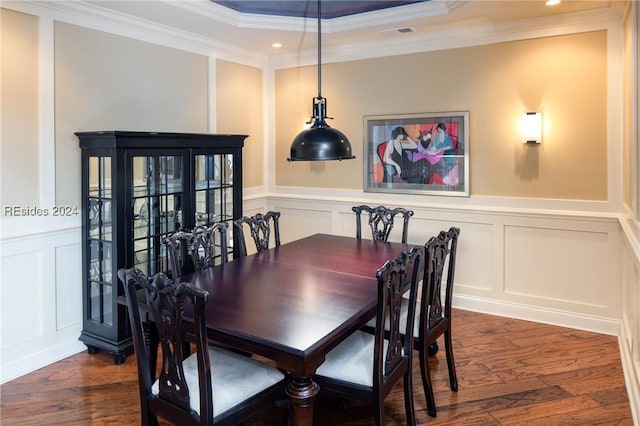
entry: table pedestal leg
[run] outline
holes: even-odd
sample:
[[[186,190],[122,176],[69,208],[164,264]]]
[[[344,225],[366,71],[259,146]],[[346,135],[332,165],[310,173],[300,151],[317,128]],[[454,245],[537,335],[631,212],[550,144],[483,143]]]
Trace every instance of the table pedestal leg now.
[[[312,378],[294,378],[287,384],[286,392],[291,401],[293,414],[293,426],[311,426],[313,423],[313,406],[315,398],[319,390],[318,384],[313,381]]]

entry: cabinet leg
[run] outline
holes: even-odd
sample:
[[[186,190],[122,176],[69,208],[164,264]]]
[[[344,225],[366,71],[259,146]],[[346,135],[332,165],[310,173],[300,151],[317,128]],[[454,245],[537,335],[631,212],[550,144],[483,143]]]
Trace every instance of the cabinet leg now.
[[[99,352],[99,348],[95,347],[97,346],[87,345],[87,349],[88,353],[92,355],[97,353]]]
[[[114,355],[114,363],[115,365],[119,365],[124,364],[126,357],[125,355],[120,354],[118,355]]]

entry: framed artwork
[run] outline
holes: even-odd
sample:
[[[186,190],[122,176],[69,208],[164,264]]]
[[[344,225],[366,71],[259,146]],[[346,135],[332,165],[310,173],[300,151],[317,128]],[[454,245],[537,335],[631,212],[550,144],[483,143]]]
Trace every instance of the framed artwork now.
[[[469,112],[444,112],[401,115],[364,116],[364,133],[365,137],[364,150],[364,192],[409,193],[431,195],[469,196]]]

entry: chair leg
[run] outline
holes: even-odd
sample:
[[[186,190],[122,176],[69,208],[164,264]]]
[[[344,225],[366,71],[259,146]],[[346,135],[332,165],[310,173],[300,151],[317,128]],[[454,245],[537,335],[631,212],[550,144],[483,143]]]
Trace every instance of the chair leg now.
[[[376,426],[385,426],[384,402],[382,395],[375,395],[374,398],[374,414],[375,422]]]
[[[405,404],[406,420],[406,424],[412,426],[416,424],[414,404],[413,398],[413,394],[412,375],[410,370],[404,377],[403,381],[404,383],[404,394]]]
[[[159,426],[158,417],[150,413],[150,410],[148,405],[148,401],[141,402],[141,426]]]
[[[432,417],[436,417],[436,408],[432,385],[430,375],[429,367],[428,362],[428,345],[423,344],[419,351],[419,355],[422,379],[425,397],[427,404],[427,408],[428,414]]]
[[[448,368],[451,390],[457,392],[458,390],[458,384],[453,352],[451,334],[451,330],[447,329],[444,334],[445,345]]]
[[[436,355],[439,349],[438,342],[436,341],[437,342],[433,342],[430,346],[429,344],[428,350],[429,356],[433,356]]]

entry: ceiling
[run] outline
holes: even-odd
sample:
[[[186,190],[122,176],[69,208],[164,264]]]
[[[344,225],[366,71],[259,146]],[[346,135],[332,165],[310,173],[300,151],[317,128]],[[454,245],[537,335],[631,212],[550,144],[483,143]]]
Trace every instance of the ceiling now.
[[[323,49],[335,48],[346,50],[350,46],[358,46],[364,43],[400,43],[404,41],[428,39],[433,35],[441,36],[442,32],[478,28],[482,31],[490,31],[508,22],[548,17],[552,15],[587,12],[597,9],[614,7],[617,0],[563,0],[558,6],[546,7],[543,0],[459,0],[369,1],[323,0],[322,15],[328,17],[321,20]],[[80,3],[88,4],[117,14],[131,16],[138,22],[145,22],[151,27],[166,26],[194,36],[220,41],[221,46],[230,46],[253,55],[277,56],[312,51],[317,47],[317,2],[313,0],[131,0],[80,0]],[[274,42],[280,43],[282,48],[271,47]]]
[[[259,0],[255,1],[247,0],[210,0],[213,2],[232,9],[238,12],[243,13],[277,16],[289,16],[303,18],[317,18],[318,7],[320,4],[322,19],[332,19],[347,16],[415,3],[425,2],[430,0],[393,0],[387,1],[383,0],[365,1],[361,0],[343,1],[327,0],[320,2],[313,0],[306,1],[278,0]]]

